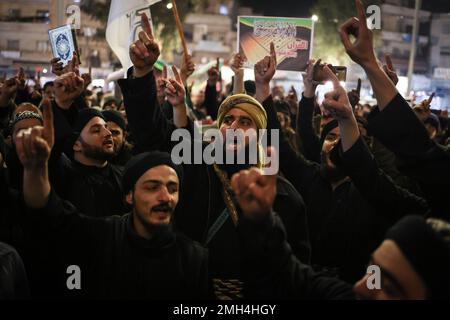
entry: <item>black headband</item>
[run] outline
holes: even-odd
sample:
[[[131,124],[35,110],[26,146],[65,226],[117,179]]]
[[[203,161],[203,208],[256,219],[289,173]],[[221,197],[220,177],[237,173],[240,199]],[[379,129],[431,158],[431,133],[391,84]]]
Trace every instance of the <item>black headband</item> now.
[[[41,123],[43,123],[43,119],[41,115],[38,113],[33,111],[27,110],[26,111],[20,112],[17,113],[11,121],[10,124],[11,127],[14,127],[16,123],[22,120],[29,119],[36,119],[40,120]]]

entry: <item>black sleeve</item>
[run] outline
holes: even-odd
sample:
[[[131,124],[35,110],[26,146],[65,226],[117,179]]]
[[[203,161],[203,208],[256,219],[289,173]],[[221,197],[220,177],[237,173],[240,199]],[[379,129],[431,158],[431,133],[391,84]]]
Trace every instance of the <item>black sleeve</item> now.
[[[176,129],[173,123],[165,117],[157,101],[157,94],[155,77],[152,71],[145,76],[140,78],[131,78],[131,67],[128,72],[128,79],[122,79],[118,81],[124,97],[124,102],[130,130],[136,142],[135,148],[137,153],[151,150],[170,151],[170,142],[172,132]]]
[[[369,131],[389,149],[404,160],[425,159],[434,156],[438,156],[442,149],[437,147],[437,145],[429,138],[427,130],[402,96],[399,93],[386,107],[381,113],[377,107],[370,113],[368,118],[369,124]],[[446,149],[448,157],[449,152]]]
[[[0,300],[11,299],[22,299],[29,298],[29,291],[27,278],[24,266],[21,258],[16,251],[16,250],[6,244],[0,243]]]
[[[339,156],[342,161],[342,166],[358,190],[363,196],[377,211],[393,222],[408,214],[414,214],[425,215],[429,209],[425,200],[398,186],[389,176],[379,169],[374,158],[361,136],[350,149],[344,153],[340,144],[333,151],[339,151]]]
[[[205,90],[205,97],[204,104],[207,110],[208,115],[213,119],[211,120],[216,120],[217,118],[219,104],[218,106],[218,94],[215,86],[212,86],[207,84]]]
[[[33,230],[33,234],[44,235],[53,242],[57,251],[61,256],[68,255],[67,257],[72,258],[76,261],[84,261],[92,257],[86,252],[86,248],[90,248],[100,240],[105,234],[107,224],[107,220],[103,218],[95,218],[86,216],[79,212],[77,208],[67,201],[61,199],[52,189],[46,207],[39,209],[34,209],[28,208],[26,214],[25,219],[27,226],[31,226]]]
[[[305,159],[302,154],[295,152],[289,144],[282,131],[273,105],[273,100],[271,96],[262,103],[267,113],[268,119],[268,123],[267,127],[268,131],[268,144],[270,144],[271,138],[270,130],[274,129],[278,130],[279,136],[279,152],[280,170],[284,175],[294,186],[302,196],[306,203],[308,204],[308,191],[311,184],[317,177],[319,170],[317,165]]]
[[[275,214],[271,214],[268,218],[261,221],[250,221],[246,219],[241,219],[238,226],[238,231],[242,245],[242,264],[244,272],[245,293],[246,297],[260,299],[346,299],[353,299],[354,295],[351,286],[337,279],[326,277],[314,272],[311,267],[302,263],[293,255],[290,247],[287,243],[284,228],[280,220]]]
[[[399,93],[387,106],[381,113],[378,109],[374,109],[369,116],[369,131],[397,156],[402,166],[398,167],[401,173],[418,182],[420,187],[430,206],[433,215],[447,219],[450,214],[447,198],[446,198],[450,184],[450,149],[436,143],[429,138],[427,131],[422,123]]]
[[[301,142],[303,156],[308,160],[319,163],[321,162],[320,156],[321,150],[320,140],[315,131],[313,126],[314,108],[314,98],[307,98],[302,95],[302,99],[299,103],[299,107],[296,121],[297,125],[297,133]]]

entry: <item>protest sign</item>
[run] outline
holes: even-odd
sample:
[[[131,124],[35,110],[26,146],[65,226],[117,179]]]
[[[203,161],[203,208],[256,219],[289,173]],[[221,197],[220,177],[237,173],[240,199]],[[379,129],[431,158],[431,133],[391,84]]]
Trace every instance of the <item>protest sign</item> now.
[[[245,66],[251,68],[260,60],[270,53],[270,43],[274,42],[277,55],[278,65],[277,70],[298,71],[304,71],[311,55],[314,24],[313,19],[299,18],[265,17],[246,16],[238,16],[238,49],[239,53],[244,54],[247,59]]]

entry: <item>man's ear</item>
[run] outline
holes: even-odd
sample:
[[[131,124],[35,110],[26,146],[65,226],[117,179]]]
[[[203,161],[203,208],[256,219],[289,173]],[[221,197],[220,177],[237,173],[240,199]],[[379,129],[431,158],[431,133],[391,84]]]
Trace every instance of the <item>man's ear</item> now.
[[[125,199],[127,203],[127,204],[132,205],[133,203],[133,191],[131,191],[126,195]]]
[[[74,144],[73,147],[73,151],[77,152],[81,152],[82,151],[81,142],[80,143],[79,139],[77,139]]]

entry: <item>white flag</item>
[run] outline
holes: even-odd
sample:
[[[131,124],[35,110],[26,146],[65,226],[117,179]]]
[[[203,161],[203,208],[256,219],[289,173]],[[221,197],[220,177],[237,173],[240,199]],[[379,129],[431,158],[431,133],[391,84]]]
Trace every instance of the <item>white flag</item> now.
[[[150,20],[150,25],[152,25],[150,10],[149,6],[162,0],[112,0],[111,3],[106,33],[106,39],[109,45],[120,61],[125,72],[125,73],[132,64],[129,55],[129,45],[138,38],[138,33],[141,29],[141,15],[145,12]]]

